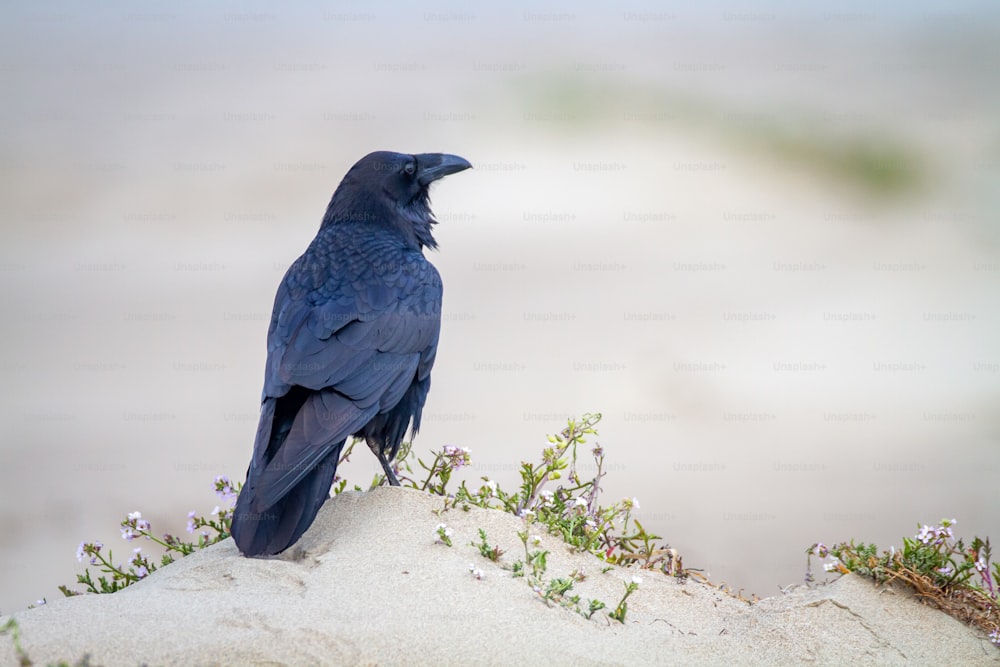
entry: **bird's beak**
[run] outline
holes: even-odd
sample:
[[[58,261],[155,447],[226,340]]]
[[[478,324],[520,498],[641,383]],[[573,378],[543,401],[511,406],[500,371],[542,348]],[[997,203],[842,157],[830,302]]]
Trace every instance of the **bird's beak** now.
[[[457,155],[434,153],[415,155],[418,167],[418,180],[422,186],[426,186],[435,181],[448,175],[472,168],[471,163]]]

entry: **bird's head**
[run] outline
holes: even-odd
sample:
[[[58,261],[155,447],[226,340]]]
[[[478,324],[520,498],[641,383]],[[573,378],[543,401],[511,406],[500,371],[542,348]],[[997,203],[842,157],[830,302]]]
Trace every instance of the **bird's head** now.
[[[323,221],[323,226],[364,222],[394,225],[413,245],[433,248],[437,246],[430,229],[436,222],[430,209],[429,188],[433,182],[445,176],[471,168],[472,164],[459,156],[440,153],[428,153],[412,155],[383,151],[368,154],[356,163],[347,173],[332,198]]]

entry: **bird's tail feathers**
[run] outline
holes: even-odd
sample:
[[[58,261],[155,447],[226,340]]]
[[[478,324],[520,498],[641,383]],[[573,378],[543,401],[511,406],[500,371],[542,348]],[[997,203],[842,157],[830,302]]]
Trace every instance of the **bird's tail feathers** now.
[[[337,444],[321,461],[281,498],[271,505],[259,505],[252,493],[243,498],[247,487],[242,490],[234,512],[231,532],[239,550],[246,556],[268,556],[282,552],[297,541],[313,522],[319,510],[327,499],[335,476],[343,442]]]
[[[285,460],[283,453],[292,453],[297,447],[285,447],[289,438],[297,440],[294,422],[297,410],[278,404],[282,399],[268,398],[263,403],[254,454],[247,472],[247,477],[236,504],[231,525],[231,533],[238,548],[245,556],[265,556],[279,553],[295,542],[305,532],[328,497],[345,440],[305,449],[309,454],[299,460]],[[277,436],[282,442],[272,442]]]

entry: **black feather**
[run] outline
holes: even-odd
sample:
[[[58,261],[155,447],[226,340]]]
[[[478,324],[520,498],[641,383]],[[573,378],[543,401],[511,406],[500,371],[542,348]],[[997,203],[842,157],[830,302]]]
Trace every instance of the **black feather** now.
[[[234,511],[232,534],[240,551],[249,556],[277,554],[295,543],[307,529],[328,496],[346,438],[363,437],[379,458],[393,459],[408,429],[416,435],[429,388],[440,328],[442,285],[438,272],[423,256],[423,247],[436,248],[431,231],[435,222],[429,207],[428,186],[436,179],[471,167],[464,159],[444,154],[407,155],[381,152],[368,155],[351,168],[332,197],[317,235],[304,254],[293,263],[278,287],[268,334],[268,350],[260,421],[247,477]]]

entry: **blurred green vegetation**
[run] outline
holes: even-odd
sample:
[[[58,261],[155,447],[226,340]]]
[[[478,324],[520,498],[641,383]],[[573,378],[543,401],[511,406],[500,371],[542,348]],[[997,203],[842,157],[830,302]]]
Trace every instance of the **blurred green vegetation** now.
[[[914,192],[926,181],[927,164],[917,149],[892,133],[891,129],[830,116],[796,110],[739,110],[688,94],[642,85],[586,80],[578,76],[553,76],[521,80],[515,85],[526,112],[539,119],[550,119],[561,128],[570,131],[592,131],[596,124],[639,124],[651,131],[695,130],[732,144],[741,149],[753,151],[859,188],[866,194],[881,198],[896,197]]]

